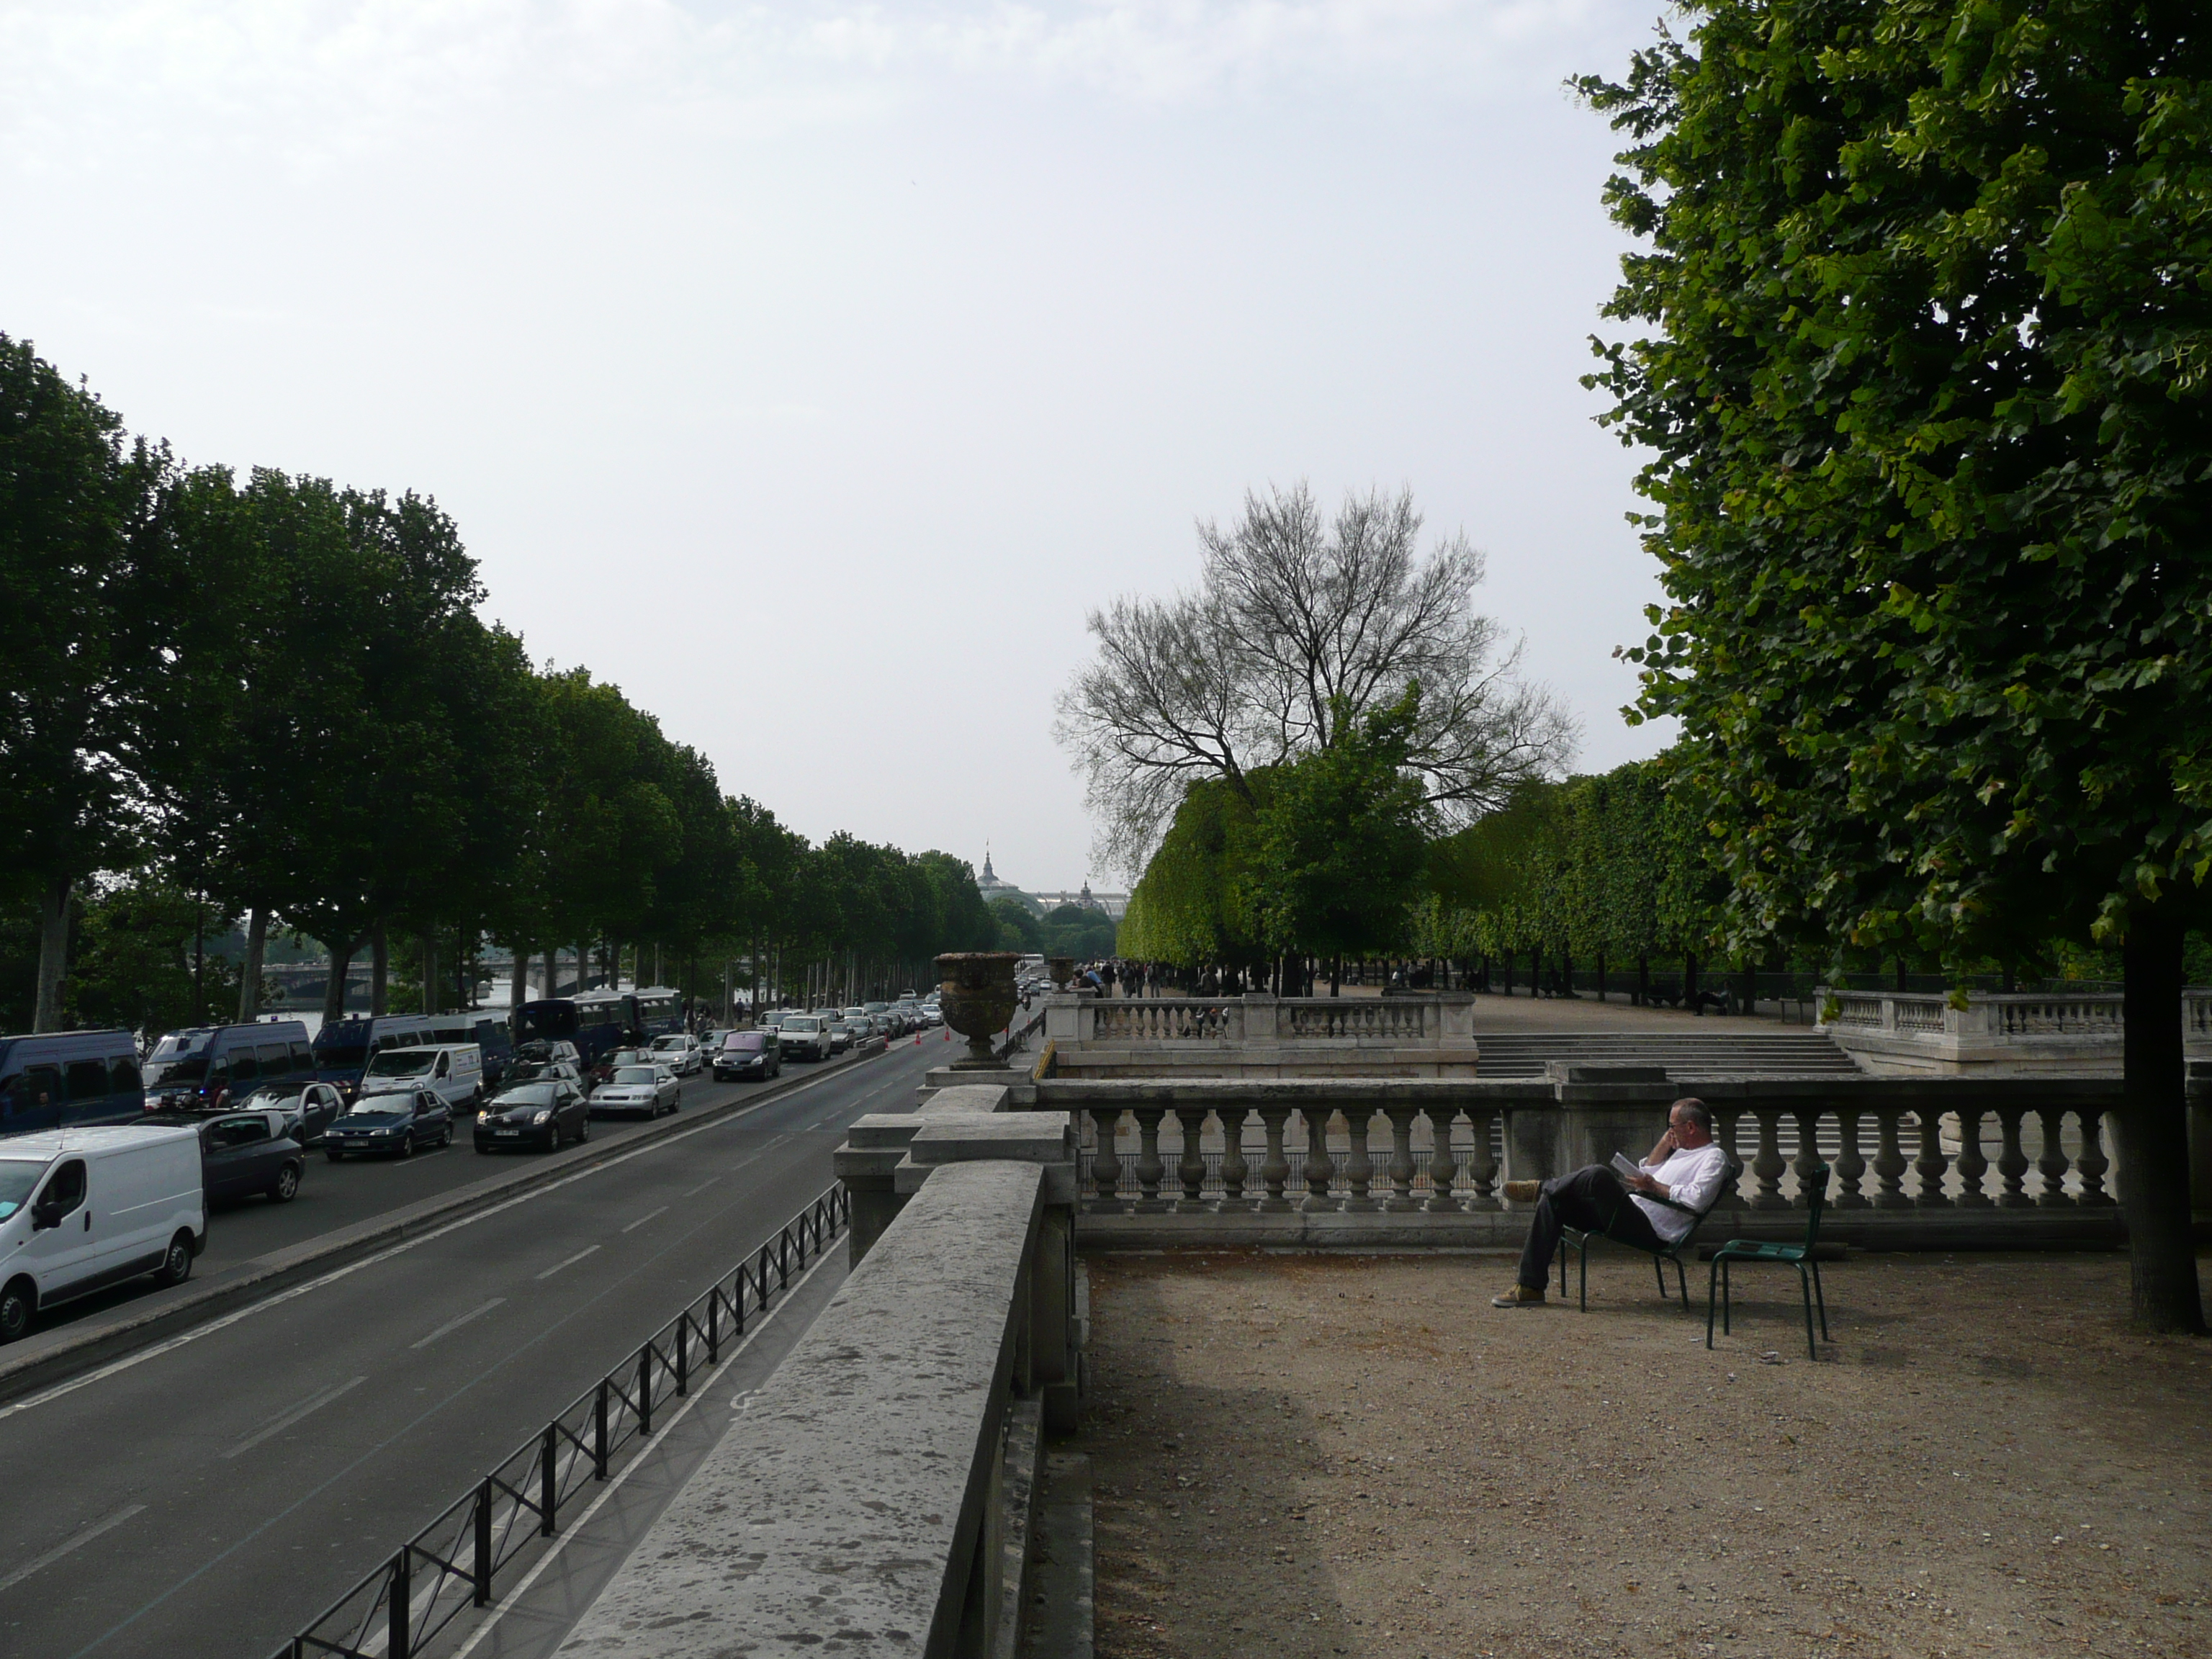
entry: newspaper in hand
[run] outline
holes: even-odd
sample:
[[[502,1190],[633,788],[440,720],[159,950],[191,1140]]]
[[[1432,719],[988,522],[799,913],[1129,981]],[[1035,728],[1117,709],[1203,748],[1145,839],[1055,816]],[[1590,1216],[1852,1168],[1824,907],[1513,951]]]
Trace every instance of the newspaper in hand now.
[[[1642,1166],[1629,1158],[1623,1153],[1617,1152],[1612,1157],[1611,1163],[1613,1169],[1625,1178],[1631,1178],[1648,1173]]]

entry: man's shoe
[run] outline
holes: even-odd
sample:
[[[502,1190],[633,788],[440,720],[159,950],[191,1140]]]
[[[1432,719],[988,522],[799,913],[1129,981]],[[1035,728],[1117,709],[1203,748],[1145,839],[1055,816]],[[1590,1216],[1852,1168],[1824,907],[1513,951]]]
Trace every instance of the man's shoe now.
[[[1508,1291],[1492,1298],[1492,1307],[1503,1309],[1543,1306],[1546,1302],[1546,1291],[1541,1287],[1532,1287],[1516,1284]]]
[[[1503,1183],[1503,1194],[1508,1200],[1517,1203],[1533,1204],[1540,1197],[1541,1182],[1534,1180],[1511,1180]]]

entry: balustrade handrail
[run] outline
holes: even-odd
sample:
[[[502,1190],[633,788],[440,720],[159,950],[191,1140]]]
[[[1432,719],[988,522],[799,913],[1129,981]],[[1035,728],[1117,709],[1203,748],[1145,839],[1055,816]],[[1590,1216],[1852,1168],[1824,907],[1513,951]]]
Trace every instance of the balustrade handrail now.
[[[498,1574],[513,1564],[532,1537],[554,1537],[563,1506],[617,1469],[616,1455],[650,1441],[658,1389],[670,1383],[679,1398],[721,1363],[724,1338],[742,1339],[749,1316],[763,1315],[811,1259],[818,1258],[849,1223],[849,1197],[835,1184],[783,1225],[775,1240],[764,1243],[647,1339],[633,1355],[590,1388],[279,1649],[272,1659],[331,1655],[345,1659],[415,1659],[467,1607],[489,1605]]]

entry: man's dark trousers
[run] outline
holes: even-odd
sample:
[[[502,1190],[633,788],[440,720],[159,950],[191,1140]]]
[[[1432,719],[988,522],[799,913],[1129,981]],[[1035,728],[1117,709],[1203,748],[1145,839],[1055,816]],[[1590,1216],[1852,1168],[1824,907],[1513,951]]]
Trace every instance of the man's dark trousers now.
[[[1603,1233],[1622,1243],[1656,1251],[1667,1248],[1644,1211],[1630,1200],[1628,1189],[1610,1166],[1591,1165],[1543,1182],[1519,1267],[1518,1284],[1538,1290],[1545,1287],[1564,1227],[1571,1226],[1587,1232]]]

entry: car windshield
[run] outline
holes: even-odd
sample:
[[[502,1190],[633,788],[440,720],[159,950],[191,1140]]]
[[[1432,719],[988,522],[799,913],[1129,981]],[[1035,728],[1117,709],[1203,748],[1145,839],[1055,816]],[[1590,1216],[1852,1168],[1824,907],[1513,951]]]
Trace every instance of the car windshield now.
[[[723,1047],[724,1052],[759,1052],[764,1046],[764,1040],[759,1034],[732,1034],[726,1039]]]
[[[148,1085],[200,1081],[208,1075],[211,1033],[202,1031],[168,1036],[161,1040],[149,1057],[143,1075]]]
[[[48,1165],[46,1161],[0,1160],[0,1220],[11,1216],[25,1203]]]
[[[821,1029],[821,1021],[811,1016],[794,1016],[783,1022],[784,1029],[798,1032],[813,1031]]]
[[[678,1035],[658,1038],[652,1046],[655,1052],[682,1050],[686,1045],[687,1039]]]
[[[374,1077],[403,1077],[427,1073],[434,1064],[434,1055],[426,1051],[392,1049],[380,1054],[367,1066],[367,1075]]]
[[[627,1066],[617,1069],[612,1080],[618,1085],[652,1085],[656,1082],[656,1073],[651,1066]]]
[[[373,1098],[362,1101],[343,1115],[348,1119],[379,1119],[386,1117],[410,1115],[415,1109],[411,1096],[399,1095]]]
[[[551,1106],[556,1103],[556,1091],[550,1084],[507,1091],[491,1102],[489,1110],[500,1112]]]
[[[302,1088],[297,1085],[268,1085],[255,1090],[243,1103],[247,1107],[274,1109],[293,1109],[298,1107],[302,1096]]]

